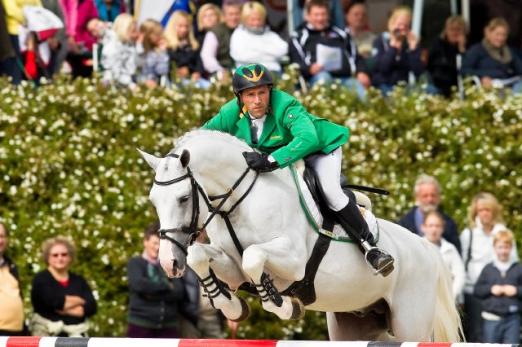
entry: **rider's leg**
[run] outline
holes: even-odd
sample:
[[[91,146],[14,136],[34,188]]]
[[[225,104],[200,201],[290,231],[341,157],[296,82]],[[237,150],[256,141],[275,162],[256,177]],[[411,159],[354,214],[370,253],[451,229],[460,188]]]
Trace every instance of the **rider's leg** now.
[[[340,177],[342,157],[342,153],[341,148],[339,148],[328,154],[322,154],[314,155],[306,160],[314,169],[317,174],[328,204],[331,210],[335,211],[339,222],[345,230],[354,241],[358,242],[367,260],[376,271],[384,276],[388,275],[393,269],[393,258],[384,251],[376,247],[376,242],[359,210],[354,198],[348,198],[344,193],[340,184]]]

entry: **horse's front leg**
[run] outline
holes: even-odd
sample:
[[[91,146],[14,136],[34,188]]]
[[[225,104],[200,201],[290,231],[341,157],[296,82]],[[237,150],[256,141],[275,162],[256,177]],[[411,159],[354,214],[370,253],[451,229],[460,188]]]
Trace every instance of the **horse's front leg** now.
[[[245,300],[234,295],[224,284],[225,283],[231,288],[236,288],[242,283],[249,280],[243,274],[236,263],[225,252],[211,245],[195,243],[188,249],[187,263],[196,273],[199,277],[201,285],[208,296],[213,307],[221,310],[228,319],[235,321],[240,321],[246,319],[249,314],[249,308]]]
[[[243,269],[250,277],[255,284],[262,301],[262,305],[264,309],[275,314],[282,319],[300,319],[304,314],[304,307],[299,299],[286,296],[281,296],[273,284],[272,280],[265,271],[266,268],[273,274],[279,278],[291,282],[303,279],[307,257],[307,254],[305,245],[298,245],[286,237],[278,237],[268,242],[249,246],[244,252],[242,265]]]

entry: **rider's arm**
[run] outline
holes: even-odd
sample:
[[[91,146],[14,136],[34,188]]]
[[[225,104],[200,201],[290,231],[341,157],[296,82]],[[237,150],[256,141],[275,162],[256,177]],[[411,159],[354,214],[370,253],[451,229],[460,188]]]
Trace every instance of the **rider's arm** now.
[[[293,138],[289,144],[273,152],[271,155],[278,163],[280,167],[284,167],[298,160],[302,159],[306,156],[320,149],[319,146],[319,141],[316,129],[313,123],[312,119],[302,105],[298,104],[289,107],[285,113],[283,121],[283,126],[289,130]]]
[[[211,130],[215,130],[225,132],[232,134],[234,126],[238,119],[239,109],[236,99],[233,99],[223,106],[218,113],[214,116],[201,127],[204,129]]]

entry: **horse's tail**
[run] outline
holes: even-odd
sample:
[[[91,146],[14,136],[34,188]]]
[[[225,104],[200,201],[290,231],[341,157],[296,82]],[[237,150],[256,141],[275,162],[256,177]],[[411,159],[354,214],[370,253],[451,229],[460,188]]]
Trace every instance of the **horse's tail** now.
[[[451,287],[451,281],[450,274],[443,262],[441,257],[438,255],[437,268],[438,275],[437,282],[437,293],[435,309],[434,324],[434,341],[439,342],[460,342],[464,336],[460,316],[456,306]]]

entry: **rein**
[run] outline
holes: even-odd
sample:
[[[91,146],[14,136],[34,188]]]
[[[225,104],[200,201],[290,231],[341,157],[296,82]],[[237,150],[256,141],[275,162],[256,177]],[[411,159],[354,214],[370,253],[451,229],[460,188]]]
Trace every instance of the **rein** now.
[[[220,210],[226,202],[251,170],[249,167],[245,170],[226,193],[213,196],[207,196],[202,187],[194,177],[190,167],[187,166],[187,174],[167,181],[159,181],[154,178],[154,184],[162,186],[168,186],[185,180],[190,178],[191,184],[192,205],[193,205],[190,225],[179,228],[161,229],[158,232],[160,239],[165,239],[176,245],[186,255],[188,254],[187,249],[195,240],[201,232],[212,220],[216,215],[220,215],[224,220],[228,230],[236,248],[241,255],[243,254],[243,249],[239,241],[230,221],[229,216],[246,197],[252,189],[260,173],[255,172],[255,177],[245,192],[232,206],[228,211]],[[210,213],[211,213],[201,228],[197,227],[200,211],[198,192],[202,195]],[[184,245],[167,234],[179,231],[187,234],[190,236],[186,245]],[[221,199],[218,205],[215,208],[210,202]],[[178,154],[170,153],[166,156],[170,157],[179,158]]]

